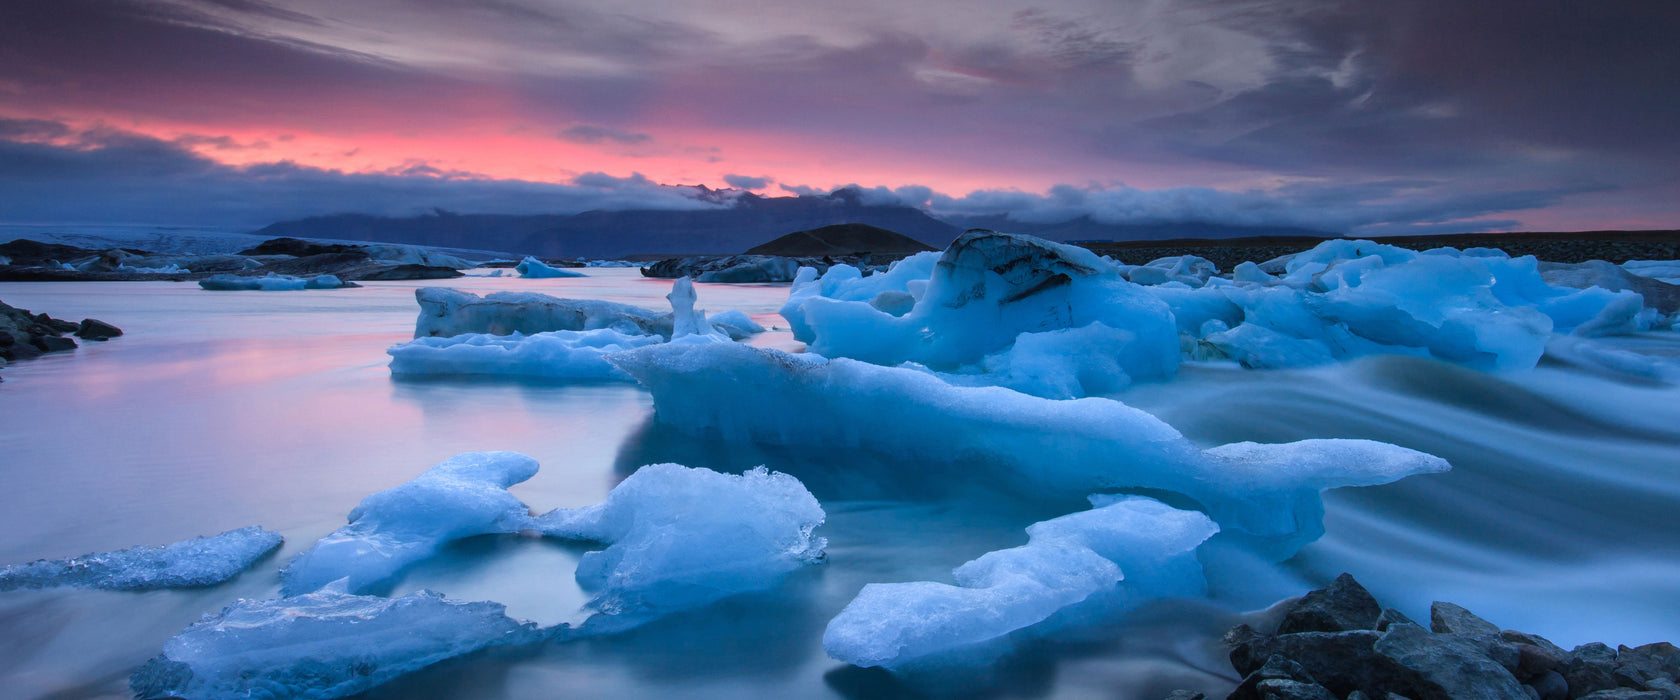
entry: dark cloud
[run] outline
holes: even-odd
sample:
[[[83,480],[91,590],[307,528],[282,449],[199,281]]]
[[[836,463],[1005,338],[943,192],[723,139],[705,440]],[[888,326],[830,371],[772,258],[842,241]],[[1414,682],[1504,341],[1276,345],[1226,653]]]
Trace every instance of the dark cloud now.
[[[597,144],[605,142],[612,142],[624,145],[632,145],[648,142],[652,138],[649,134],[629,131],[603,126],[582,124],[567,128],[559,133],[559,137],[564,140],[576,143],[589,144]]]
[[[775,179],[767,176],[751,176],[736,174],[728,174],[724,176],[724,181],[731,187],[740,189],[753,190],[763,189],[773,182]]]
[[[240,167],[228,166],[196,154],[180,144],[113,129],[97,129],[83,132],[37,125],[31,133],[70,135],[53,143],[0,137],[0,221],[15,223],[161,223],[259,227],[275,221],[313,215],[353,212],[405,216],[439,207],[465,213],[571,213],[600,209],[693,209],[718,205],[698,198],[696,188],[663,186],[639,174],[621,179],[593,172],[566,184],[488,179],[414,162],[380,173],[347,173],[279,162]],[[14,123],[0,121],[0,131]]]

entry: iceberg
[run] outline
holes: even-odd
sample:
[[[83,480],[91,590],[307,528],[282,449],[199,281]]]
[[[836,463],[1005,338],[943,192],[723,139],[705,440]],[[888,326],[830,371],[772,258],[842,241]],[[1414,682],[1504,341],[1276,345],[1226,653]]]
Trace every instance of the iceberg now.
[[[672,464],[643,466],[612,490],[604,503],[581,508],[555,510],[533,519],[532,528],[549,537],[608,544],[605,549],[584,554],[577,567],[577,581],[594,595],[588,606],[598,612],[584,623],[585,632],[608,633],[628,629],[678,610],[698,607],[731,595],[770,588],[791,572],[822,559],[826,541],[811,534],[827,517],[817,501],[796,478],[759,467],[737,476]],[[682,345],[673,347],[701,348],[708,345]]]
[[[652,335],[631,335],[608,328],[589,331],[552,331],[525,336],[517,331],[510,335],[469,334],[447,337],[424,337],[388,349],[391,373],[398,376],[494,375],[568,379],[596,379],[629,381],[630,377],[603,359],[606,354],[661,342],[662,338]]]
[[[631,305],[592,299],[565,299],[537,293],[500,292],[481,296],[448,288],[426,287],[415,291],[420,310],[414,338],[445,337],[469,334],[510,335],[517,332],[528,336],[551,331],[582,331],[609,328],[628,335],[656,335],[668,339],[673,333],[674,315]],[[710,317],[707,322],[737,341],[765,330],[739,310],[729,310]]]
[[[584,273],[566,269],[553,267],[533,257],[527,256],[514,267],[521,277],[532,278],[564,278],[587,277]]]
[[[198,281],[201,288],[214,291],[295,291],[309,289],[336,289],[350,286],[334,275],[321,275],[305,279],[297,277],[271,273],[263,277],[250,277],[231,275],[217,275]]]
[[[334,581],[347,578],[345,591],[358,594],[395,576],[405,567],[432,555],[446,542],[477,535],[518,532],[529,525],[529,508],[506,490],[513,485],[528,480],[538,472],[538,463],[530,457],[514,452],[476,452],[457,455],[399,486],[370,495],[349,513],[349,522],[291,560],[282,571],[282,594],[292,596],[315,591]]]
[[[280,547],[284,539],[277,533],[257,527],[246,527],[207,537],[200,537],[161,546],[139,546],[121,550],[53,560],[43,560],[0,568],[0,591],[57,587],[71,587],[134,591],[215,586],[231,579]]]
[[[656,419],[690,435],[809,448],[851,448],[886,454],[903,461],[959,466],[1041,496],[1075,498],[1094,492],[1132,488],[1161,489],[1194,499],[1226,531],[1238,531],[1281,559],[1322,534],[1322,491],[1329,488],[1383,484],[1411,475],[1446,471],[1450,466],[1440,458],[1397,446],[1365,440],[1312,440],[1276,445],[1241,443],[1202,450],[1156,417],[1110,398],[1050,400],[998,387],[956,387],[927,372],[807,354],[797,355],[732,343],[699,345],[656,345],[609,355],[608,360],[634,377],[653,394]]]
[[[165,643],[162,654],[143,665],[129,680],[137,698],[183,698],[189,700],[220,700],[224,698],[276,698],[321,699],[354,695],[427,666],[488,647],[533,643],[545,637],[534,625],[509,619],[502,605],[491,602],[456,602],[426,590],[396,599],[351,595],[340,590],[325,591],[277,600],[239,600],[215,615],[208,615]]]
[[[1195,551],[1220,529],[1202,513],[1175,509],[1148,497],[1092,496],[1094,508],[1028,526],[1028,545],[990,552],[954,570],[955,585],[932,582],[869,584],[830,622],[823,636],[823,649],[834,659],[859,666],[900,667],[1001,639],[1060,615],[1059,624],[1076,624],[1081,613],[1089,617],[1115,614],[1140,601],[1154,598],[1205,595],[1206,582]]]
[[[509,292],[492,293],[482,297],[470,293],[442,287],[424,287],[414,291],[420,310],[414,338],[443,337],[471,334],[509,335],[516,332],[528,335],[559,330],[580,331],[610,328],[628,334],[670,336],[671,320],[660,313],[630,305],[591,299],[564,299],[542,294]]]
[[[863,277],[853,268],[837,265],[821,277],[801,272],[781,313],[813,353],[891,366],[911,361],[944,372],[976,371],[988,356],[1007,350],[1021,334],[1083,328],[1096,323],[1130,334],[1129,340],[1103,350],[1125,374],[1109,383],[1170,377],[1177,369],[1180,342],[1172,311],[1164,302],[1122,277],[1118,266],[1084,249],[1025,236],[971,229],[936,258],[924,253],[904,260],[886,273]],[[915,301],[905,312],[906,296]]]

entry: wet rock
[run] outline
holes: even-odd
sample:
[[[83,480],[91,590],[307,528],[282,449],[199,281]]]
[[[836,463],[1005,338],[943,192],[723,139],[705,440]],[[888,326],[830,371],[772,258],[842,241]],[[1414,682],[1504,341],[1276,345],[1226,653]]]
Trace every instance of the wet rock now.
[[[1262,700],[1335,700],[1334,696],[1329,693],[1324,687],[1314,684],[1288,680],[1275,679],[1263,681],[1258,685],[1259,693],[1258,697]]]
[[[69,333],[78,330],[79,326],[75,323],[58,319],[51,318],[46,313],[41,313],[34,316],[34,321],[40,326],[54,333]]]
[[[1447,633],[1478,637],[1497,638],[1500,633],[1500,628],[1475,615],[1466,609],[1453,603],[1437,601],[1432,604],[1430,630],[1436,633]]]
[[[1616,688],[1596,691],[1587,695],[1579,696],[1580,700],[1673,700],[1667,694],[1656,691],[1647,691],[1628,688]]]
[[[52,335],[37,336],[30,341],[33,346],[44,353],[62,352],[76,349],[78,345],[74,340]]]
[[[1615,678],[1616,664],[1616,651],[1601,643],[1594,642],[1576,647],[1571,653],[1571,657],[1562,670],[1562,674],[1567,682],[1570,698],[1579,698],[1598,691],[1617,688],[1619,684]]]
[[[1565,658],[1557,655],[1545,648],[1530,644],[1517,643],[1512,645],[1517,651],[1519,656],[1515,675],[1524,682],[1540,677],[1563,666]]]
[[[1570,653],[1547,639],[1539,635],[1512,630],[1504,630],[1499,634],[1500,639],[1513,644],[1524,644],[1539,647],[1556,657],[1561,663],[1570,659]]]
[[[1535,695],[1541,700],[1566,700],[1569,696],[1569,688],[1567,682],[1561,674],[1556,671],[1549,671],[1541,676],[1529,682],[1527,686],[1535,690]]]
[[[1227,698],[1227,700],[1254,700],[1265,697],[1268,690],[1263,690],[1263,686],[1270,684],[1269,691],[1273,697],[1281,693],[1292,693],[1308,692],[1293,686],[1284,687],[1276,684],[1281,682],[1317,688],[1321,692],[1325,692],[1300,663],[1276,654],[1269,657],[1262,666],[1246,676],[1242,682]]]
[[[122,330],[110,324],[94,319],[84,319],[75,332],[76,336],[87,340],[102,341],[123,335]]]
[[[1375,689],[1393,686],[1395,667],[1375,653],[1374,645],[1381,635],[1373,630],[1355,630],[1343,632],[1308,632],[1270,636],[1256,636],[1232,651],[1233,667],[1246,676],[1260,669],[1266,660],[1275,655],[1298,663],[1312,679],[1337,696],[1342,696],[1356,689]]]
[[[1185,690],[1174,690],[1167,695],[1164,700],[1205,700],[1206,696],[1202,693]]]
[[[1395,624],[1375,644],[1376,654],[1405,669],[1405,679],[1420,700],[1463,700],[1486,698],[1490,700],[1528,697],[1528,693],[1506,667],[1486,655],[1487,645],[1482,640],[1460,634],[1442,633],[1433,634],[1414,624]]]
[[[1278,629],[1278,634],[1291,634],[1301,632],[1333,632],[1376,629],[1379,618],[1383,611],[1373,596],[1350,575],[1343,572],[1328,587],[1308,593],[1286,614]]]
[[[1671,686],[1674,680],[1680,677],[1680,649],[1671,643],[1661,642],[1631,648],[1624,646],[1619,647],[1617,655],[1617,679],[1626,678],[1636,682],[1642,686],[1648,682],[1660,679],[1668,681]]]
[[[1378,618],[1375,627],[1379,631],[1387,631],[1389,627],[1395,624],[1415,624],[1413,620],[1399,611],[1392,608],[1384,608]]]

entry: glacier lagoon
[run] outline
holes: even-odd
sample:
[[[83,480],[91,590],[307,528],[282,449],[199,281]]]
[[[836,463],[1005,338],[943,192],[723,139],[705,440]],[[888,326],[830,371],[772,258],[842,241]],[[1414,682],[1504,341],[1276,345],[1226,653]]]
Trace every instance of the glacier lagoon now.
[[[0,684],[25,696],[126,696],[126,677],[190,623],[241,598],[274,598],[282,564],[343,524],[346,513],[369,494],[398,485],[461,451],[516,450],[539,460],[541,472],[509,490],[538,512],[595,504],[639,465],[669,461],[735,473],[763,464],[801,479],[826,510],[827,563],[798,570],[773,590],[741,596],[612,637],[486,652],[444,663],[371,690],[367,697],[603,697],[878,696],[898,686],[890,676],[843,666],[821,650],[823,629],[866,583],[951,580],[951,569],[988,552],[1026,544],[1025,527],[1075,510],[939,470],[915,469],[884,455],[725,443],[689,437],[653,421],[650,395],[630,383],[492,379],[392,380],[384,350],[413,336],[418,282],[299,294],[209,294],[183,283],[9,283],[6,302],[61,317],[96,316],[126,329],[125,338],[5,368],[0,563],[66,557],[261,525],[287,536],[283,550],[223,587],[142,594],[60,589],[0,595]],[[1680,624],[1680,529],[1671,515],[1680,504],[1680,391],[1669,385],[1628,383],[1556,366],[1488,374],[1429,359],[1387,356],[1304,370],[1252,371],[1214,364],[1184,366],[1172,380],[1138,382],[1119,395],[1205,447],[1237,442],[1366,437],[1445,457],[1454,471],[1326,494],[1325,536],[1280,566],[1226,556],[1207,563],[1209,599],[1147,605],[1122,620],[1020,650],[981,684],[1001,696],[1158,698],[1174,687],[1221,691],[1235,682],[1217,638],[1240,614],[1352,572],[1380,598],[1417,617],[1433,599],[1455,601],[1504,626],[1539,633],[1567,646],[1589,641],[1632,644],[1672,639]],[[511,617],[547,624],[579,621],[588,596],[572,579],[584,547],[525,536],[491,535],[456,542],[402,574],[385,594],[404,595],[427,587],[457,600],[503,602]],[[591,269],[587,279],[463,278],[446,284],[471,292],[530,291],[662,308],[671,285],[627,270]],[[764,326],[788,327],[776,312],[788,298],[786,286],[697,285],[704,309],[740,308]],[[1680,355],[1680,336],[1662,331],[1606,340],[1661,355]],[[776,330],[753,338],[756,345],[797,349],[790,333]]]

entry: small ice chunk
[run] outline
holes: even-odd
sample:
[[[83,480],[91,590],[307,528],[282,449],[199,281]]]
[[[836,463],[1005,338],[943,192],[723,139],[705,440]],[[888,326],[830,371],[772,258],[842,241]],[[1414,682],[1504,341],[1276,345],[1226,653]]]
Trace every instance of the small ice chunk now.
[[[533,257],[527,256],[515,266],[516,271],[523,277],[530,278],[564,278],[587,277],[584,273],[568,269],[553,267]]]
[[[1039,624],[1059,613],[1111,614],[1149,598],[1202,595],[1206,585],[1195,549],[1220,530],[1205,514],[1175,509],[1147,497],[1096,496],[1093,509],[1028,526],[1029,543],[1020,547],[990,552],[954,570],[955,586],[933,582],[869,584],[829,624],[823,636],[823,648],[832,658],[859,666],[895,667],[991,641]],[[1063,624],[1077,623],[1078,614],[1072,614],[1059,621]],[[1071,610],[1089,600],[1092,610]]]
[[[1208,333],[1203,340],[1247,368],[1258,369],[1296,368],[1330,364],[1335,361],[1329,349],[1321,341],[1295,338],[1253,323],[1242,323],[1234,328]],[[1215,319],[1208,324],[1223,323]]]
[[[289,596],[315,591],[336,580],[347,577],[346,591],[357,594],[392,578],[405,567],[430,556],[449,541],[477,535],[516,532],[529,527],[529,508],[505,490],[536,475],[539,463],[526,455],[506,451],[463,453],[433,467],[407,483],[367,496],[349,515],[349,524],[330,534],[290,561],[282,573],[282,594]]]
[[[138,546],[116,551],[54,560],[43,560],[0,568],[0,591],[57,587],[72,587],[117,590],[146,590],[213,586],[229,580],[278,548],[284,542],[280,534],[253,526],[159,546]]]
[[[708,316],[706,320],[713,326],[726,331],[733,338],[743,337],[763,333],[766,329],[745,313],[737,309],[730,309],[719,313]]]
[[[673,310],[673,328],[671,336],[672,341],[692,336],[699,338],[713,338],[719,340],[728,340],[726,336],[715,329],[707,322],[705,315],[694,308],[697,299],[692,280],[686,276],[676,280],[667,296]]]
[[[490,602],[457,602],[427,590],[394,599],[346,594],[338,589],[275,600],[239,600],[215,615],[208,615],[166,642],[161,655],[145,663],[129,680],[137,698],[183,698],[189,700],[219,700],[225,698],[276,698],[321,699],[351,696],[441,661],[489,647],[533,643],[544,638],[534,625],[509,619],[502,604]]]
[[[1024,393],[1051,399],[1067,399],[1114,393],[1124,389],[1133,382],[1122,358],[1115,350],[1130,346],[1135,337],[1132,332],[1110,328],[1099,322],[1084,327],[1033,333],[1022,333],[1008,350],[985,358],[983,364],[990,384],[1007,387]]]
[[[594,596],[588,605],[600,613],[585,623],[585,631],[610,632],[631,628],[674,611],[701,606],[731,595],[769,588],[791,571],[822,559],[826,540],[811,534],[826,518],[821,506],[796,478],[759,467],[737,476],[672,464],[644,465],[612,490],[604,503],[576,509],[559,509],[533,519],[533,528],[551,537],[609,544],[608,548],[583,555],[575,577]]]
[[[590,331],[553,331],[525,336],[517,332],[511,335],[469,334],[447,337],[423,337],[388,349],[392,374],[402,376],[492,375],[571,379],[630,380],[628,376],[604,360],[604,354],[662,342],[658,335],[628,335],[613,329],[599,329]]]

